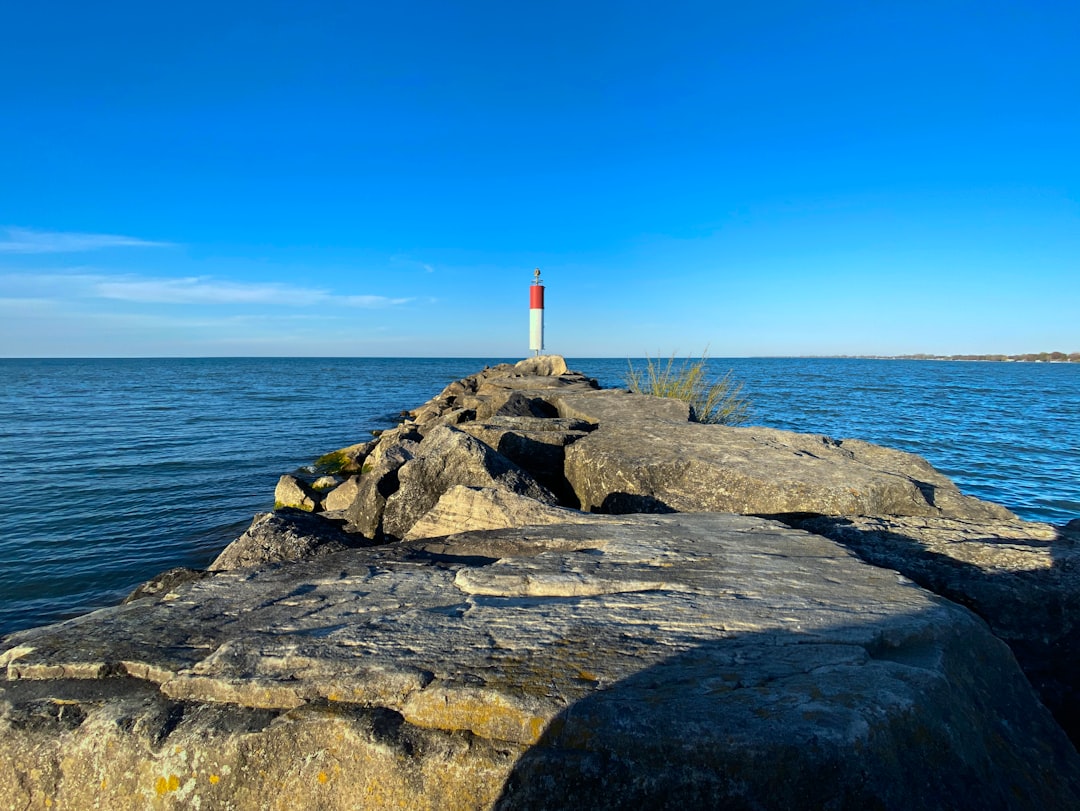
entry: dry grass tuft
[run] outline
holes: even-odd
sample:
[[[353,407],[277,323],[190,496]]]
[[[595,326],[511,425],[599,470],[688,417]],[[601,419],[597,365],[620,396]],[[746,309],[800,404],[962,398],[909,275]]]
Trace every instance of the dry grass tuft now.
[[[683,400],[691,405],[693,419],[701,423],[728,425],[744,424],[749,418],[750,402],[741,395],[742,383],[733,381],[730,370],[719,379],[709,380],[707,352],[703,352],[700,359],[687,358],[678,365],[674,353],[665,363],[646,356],[646,367],[642,370],[635,369],[632,362],[628,362],[629,368],[626,378],[627,386],[634,392]]]

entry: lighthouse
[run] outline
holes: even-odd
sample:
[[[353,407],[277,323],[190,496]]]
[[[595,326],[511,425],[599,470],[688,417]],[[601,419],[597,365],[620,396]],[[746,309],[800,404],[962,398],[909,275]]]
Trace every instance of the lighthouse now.
[[[530,288],[530,350],[538,356],[544,350],[544,289],[539,268],[534,270],[534,278]]]

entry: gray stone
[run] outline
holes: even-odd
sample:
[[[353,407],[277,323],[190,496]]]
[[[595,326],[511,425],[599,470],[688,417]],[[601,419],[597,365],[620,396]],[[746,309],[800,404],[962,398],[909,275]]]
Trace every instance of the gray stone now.
[[[459,485],[505,489],[551,505],[557,504],[556,497],[527,472],[487,445],[457,429],[446,426],[435,426],[417,447],[414,457],[398,470],[398,490],[387,498],[383,520],[385,533],[398,538],[404,537],[415,522],[436,504],[441,496],[452,486]]]
[[[689,404],[680,400],[633,393],[617,389],[606,389],[593,392],[580,392],[560,393],[552,399],[561,417],[581,420],[591,424],[636,422],[657,420],[667,422],[683,423],[690,421],[691,411]]]
[[[893,515],[918,515],[996,519],[1016,518],[1004,507],[961,494],[953,483],[918,456],[853,440],[841,440],[758,427],[746,428],[690,423],[683,420],[663,416],[669,401],[644,396],[604,392],[600,395],[561,398],[557,402],[563,415],[597,420],[598,429],[566,448],[565,474],[585,510],[609,512],[719,511],[768,515],[793,513]]]
[[[461,424],[460,429],[488,445],[527,471],[554,494],[563,505],[576,508],[580,502],[565,476],[565,448],[585,436],[594,426],[579,420],[514,416],[495,416],[488,420]]]
[[[357,532],[370,539],[381,540],[383,533],[383,520],[387,499],[398,490],[399,483],[398,477],[401,467],[412,459],[419,443],[409,440],[402,443],[389,443],[378,448],[379,452],[373,465],[361,474],[357,487],[357,494],[346,510],[350,530]]]
[[[360,489],[359,484],[360,476],[353,475],[325,495],[322,506],[324,512],[347,510],[356,499]]]
[[[320,505],[320,497],[308,484],[294,476],[286,474],[281,476],[275,488],[274,498],[275,502],[275,509],[291,508],[309,512],[319,509]]]
[[[530,397],[520,392],[512,392],[506,400],[495,412],[493,416],[549,418],[558,416],[557,409],[552,405],[540,397]]]
[[[544,375],[530,375],[520,374],[509,376],[488,376],[483,379],[477,389],[477,395],[490,395],[513,391],[535,392],[539,395],[549,396],[556,392],[566,393],[573,392],[587,392],[597,388],[595,383],[582,375],[574,373],[555,377]]]
[[[5,638],[0,658],[0,805],[21,807],[106,808],[646,808],[867,809],[1080,808],[1080,758],[1020,673],[1008,649],[970,612],[923,590],[889,570],[868,566],[824,538],[748,516],[698,515],[594,517],[590,523],[489,531],[339,553],[291,565],[233,571],[179,586],[169,600],[143,600]]]
[[[209,567],[209,571],[220,571],[260,565],[267,563],[303,560],[343,550],[353,545],[351,539],[333,523],[321,517],[310,515],[302,511],[282,510],[276,512],[258,514],[249,527],[241,536],[227,546]]]
[[[424,404],[418,408],[408,412],[410,418],[414,420],[419,428],[437,419],[447,410],[451,407],[447,402],[438,400],[431,400]]]
[[[476,377],[475,388],[455,399],[455,405],[475,410],[478,420],[485,420],[506,409],[518,410],[523,399],[531,402],[533,409],[541,412],[536,416],[546,416],[550,413],[542,404],[553,405],[555,394],[584,393],[598,389],[596,381],[579,373],[571,372],[556,375],[544,373],[559,366],[548,366],[543,363],[530,365],[531,359],[525,365],[496,367],[486,370]]]
[[[453,426],[475,420],[476,416],[475,411],[470,409],[452,407],[441,413],[435,421],[438,424]]]
[[[123,602],[126,603],[147,597],[160,598],[172,592],[175,587],[190,581],[200,579],[208,575],[208,572],[184,567],[177,567],[158,574],[150,580],[140,585],[129,594]]]
[[[452,402],[454,398],[458,397],[468,392],[475,392],[475,380],[470,381],[467,379],[452,382],[445,387],[435,399],[445,401]]]
[[[869,563],[894,569],[932,591],[968,607],[985,620],[996,635],[1010,645],[1017,660],[1046,705],[1075,742],[1080,743],[1080,539],[1064,528],[1021,520],[979,521],[941,518],[848,516],[840,518],[822,517],[798,521],[797,525],[842,543]]]
[[[535,377],[531,378],[499,378],[482,383],[476,395],[462,397],[462,405],[474,409],[478,420],[486,420],[498,414],[507,414],[513,416],[557,416],[557,412],[552,406],[549,411],[545,406],[550,403],[552,392],[564,387],[561,378]],[[529,414],[524,414],[521,405],[526,402],[529,404]]]
[[[410,453],[423,438],[416,424],[405,423],[382,432],[365,461],[365,468],[371,469],[380,466],[384,455],[389,452],[396,453],[398,448],[405,448]]]
[[[509,406],[513,409],[520,409],[522,398],[530,404],[530,416],[554,416],[542,399],[554,390],[571,391],[583,391],[597,388],[596,381],[578,373],[567,371],[564,359],[559,356],[543,356],[538,358],[530,358],[515,364],[500,364],[449,384],[435,397],[409,413],[422,429],[431,423],[454,424],[443,419],[448,412],[461,409],[479,413],[481,419],[489,418],[505,406],[515,392],[519,394]]]

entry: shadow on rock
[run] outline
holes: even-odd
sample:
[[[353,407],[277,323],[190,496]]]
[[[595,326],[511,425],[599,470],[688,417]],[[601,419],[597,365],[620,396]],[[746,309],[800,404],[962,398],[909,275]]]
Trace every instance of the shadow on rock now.
[[[1007,643],[1033,686],[1074,743],[1080,745],[1080,523],[1059,527],[1022,521],[978,522],[949,519],[882,517],[831,517],[775,516],[792,526],[820,534],[844,545],[867,563],[896,570],[918,584],[972,610],[988,624],[995,635]]]
[[[883,625],[879,645],[841,645],[846,629],[831,629],[822,637],[793,633],[754,633],[702,645],[600,689],[565,708],[516,764],[495,807],[499,809],[624,808],[826,809],[960,809],[1076,807],[1080,799],[1076,752],[1036,698],[1001,643],[962,640],[963,628],[955,628],[933,639],[906,639],[896,646]],[[852,638],[865,638],[867,625],[850,628]]]
[[[606,496],[596,512],[615,515],[640,513],[647,514],[666,514],[677,513],[675,509],[662,500],[653,496],[620,492],[613,492]]]

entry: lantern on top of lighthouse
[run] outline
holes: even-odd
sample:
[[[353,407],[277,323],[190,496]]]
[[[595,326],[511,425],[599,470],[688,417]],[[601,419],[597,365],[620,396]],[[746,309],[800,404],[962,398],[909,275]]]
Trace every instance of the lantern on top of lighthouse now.
[[[534,270],[534,278],[530,290],[530,349],[538,356],[544,348],[544,289],[539,268]]]

